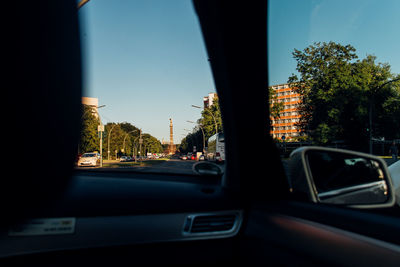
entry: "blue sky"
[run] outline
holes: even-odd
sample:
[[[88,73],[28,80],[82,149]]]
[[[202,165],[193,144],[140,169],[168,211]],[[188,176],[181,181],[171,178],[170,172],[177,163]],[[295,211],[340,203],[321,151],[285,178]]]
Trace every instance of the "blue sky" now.
[[[99,110],[103,123],[112,122],[129,122],[160,139],[169,140],[169,117],[174,121],[174,141],[178,144],[188,128],[190,130],[195,126],[185,121],[196,121],[200,116],[200,110],[192,108],[191,105],[202,105],[202,98],[215,89],[199,25],[190,0],[144,0],[140,1],[128,0],[92,0],[79,10],[81,22],[81,30],[84,65],[84,95],[99,98],[99,105],[107,105]],[[398,51],[400,40],[399,28],[400,24],[400,0],[382,0],[378,1],[362,0],[271,0],[269,6],[269,85],[284,83],[291,74],[295,72],[295,63],[291,54],[294,48],[303,49],[316,41],[332,41],[353,45],[362,59],[367,54],[375,54],[380,62],[388,62],[392,67],[392,72],[400,73],[400,55]]]
[[[286,82],[291,73],[295,73],[296,63],[291,54],[295,48],[301,50],[317,41],[324,42],[334,41],[345,45],[350,44],[356,48],[358,57],[363,59],[368,53],[377,56],[377,62],[386,62],[390,64],[394,73],[400,73],[400,55],[399,51],[400,35],[400,0],[271,0],[269,4],[269,41],[268,45],[269,61],[269,84],[272,85]]]

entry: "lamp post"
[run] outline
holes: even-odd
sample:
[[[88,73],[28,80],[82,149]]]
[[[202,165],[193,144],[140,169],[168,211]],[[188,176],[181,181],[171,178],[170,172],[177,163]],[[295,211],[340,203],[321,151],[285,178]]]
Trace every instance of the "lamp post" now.
[[[83,104],[84,105],[90,107],[90,109],[88,109],[82,114],[81,118],[83,118],[86,114],[86,113],[90,111],[93,112],[92,108],[96,108],[95,110],[95,114],[96,112],[100,120],[99,112],[98,114],[98,109],[101,108],[105,107],[105,105],[97,106],[93,105],[89,105]]]
[[[113,126],[111,128],[110,132],[108,134],[108,160],[110,160],[110,139],[111,133],[113,129],[117,124],[113,124]]]
[[[129,134],[140,130],[133,130],[127,133],[126,134],[123,141],[123,152],[125,152],[125,142],[126,138],[128,135]]]
[[[204,110],[208,112],[213,118],[215,126],[215,130],[217,134],[218,132],[218,127],[215,116],[212,114],[211,110],[205,108]],[[200,106],[192,105],[191,106],[195,108],[202,109]]]

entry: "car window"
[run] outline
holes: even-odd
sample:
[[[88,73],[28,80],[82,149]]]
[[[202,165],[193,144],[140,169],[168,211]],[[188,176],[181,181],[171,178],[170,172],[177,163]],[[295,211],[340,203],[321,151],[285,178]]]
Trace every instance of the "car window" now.
[[[336,1],[314,0],[305,1],[285,0],[270,0],[268,14],[268,31],[269,79],[271,135],[280,151],[284,163],[288,161],[290,153],[299,147],[313,145],[334,148],[339,148],[368,153],[382,158],[389,166],[396,162],[400,145],[400,56],[397,52],[400,36],[397,32],[400,25],[400,2],[395,0],[373,1],[342,0]],[[353,162],[345,161],[343,165],[350,166]],[[319,178],[325,179],[325,169]]]
[[[98,1],[86,1],[78,10],[80,22],[83,62],[84,91],[82,101],[82,130],[78,154],[98,152],[102,154],[102,162],[94,166],[76,164],[78,169],[121,168],[125,170],[175,172],[193,174],[192,165],[208,158],[199,156],[207,154],[209,138],[217,133],[223,133],[219,104],[199,23],[191,1]],[[124,156],[130,156],[132,160],[121,162]]]
[[[271,134],[286,157],[295,146],[311,144],[361,151],[384,157],[392,157],[390,148],[393,144],[398,147],[400,142],[400,80],[400,57],[396,50],[400,36],[396,34],[400,19],[396,14],[400,9],[400,3],[394,0],[376,1],[285,1],[270,0],[269,5],[269,89],[271,93],[271,119],[272,125]]]

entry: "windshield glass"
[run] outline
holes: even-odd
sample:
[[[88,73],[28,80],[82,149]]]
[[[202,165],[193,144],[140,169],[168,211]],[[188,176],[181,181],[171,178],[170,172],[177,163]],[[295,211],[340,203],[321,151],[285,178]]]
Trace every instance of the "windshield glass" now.
[[[208,58],[197,18],[191,1],[105,1],[97,0],[87,2],[79,8],[84,72],[84,89],[81,139],[79,147],[79,154],[96,151],[101,154],[101,162],[95,166],[77,165],[77,169],[121,168],[125,170],[167,172],[193,174],[192,165],[207,158],[200,155],[207,155],[208,138],[223,130],[217,95],[211,73]],[[124,156],[130,156],[132,160],[126,161]]]
[[[86,154],[82,155],[82,157],[94,157],[97,155],[95,154]]]
[[[327,1],[321,0],[311,1],[270,0],[269,5],[268,31],[269,83],[271,114],[271,133],[284,159],[287,159],[292,151],[301,146],[312,145],[348,149],[373,154],[383,158],[390,166],[394,161],[400,142],[400,56],[398,52],[400,17],[400,2],[395,0],[373,1]]]

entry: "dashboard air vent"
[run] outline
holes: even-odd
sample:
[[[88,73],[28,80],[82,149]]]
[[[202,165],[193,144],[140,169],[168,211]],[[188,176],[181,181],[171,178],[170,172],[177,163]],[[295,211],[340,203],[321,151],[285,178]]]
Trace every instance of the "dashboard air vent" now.
[[[240,217],[238,213],[226,213],[224,214],[207,214],[191,215],[186,218],[184,229],[184,233],[192,235],[213,234],[220,234],[229,233],[237,230],[237,229],[240,224]]]

